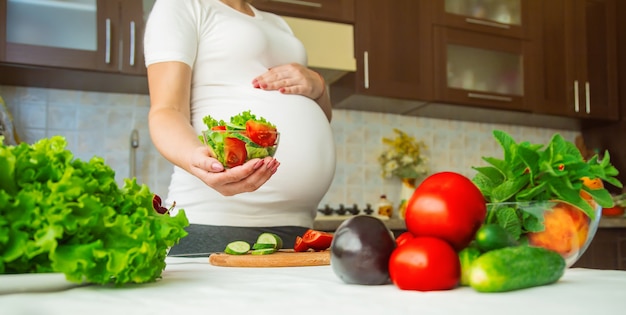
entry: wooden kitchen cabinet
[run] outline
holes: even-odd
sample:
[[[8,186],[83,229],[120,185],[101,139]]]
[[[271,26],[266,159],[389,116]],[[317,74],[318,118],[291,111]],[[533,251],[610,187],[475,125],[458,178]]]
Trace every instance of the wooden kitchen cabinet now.
[[[436,18],[436,24],[454,28],[458,28],[474,32],[483,32],[489,34],[501,36],[508,36],[516,38],[529,38],[529,29],[531,12],[530,5],[532,0],[435,0],[434,15]]]
[[[398,0],[391,3],[384,0],[359,0],[355,7],[355,55],[357,62],[357,70],[354,78],[350,78],[356,93],[364,95],[405,99],[417,99],[424,100],[432,97],[432,38],[430,20],[428,16],[430,1],[420,0]]]
[[[626,270],[626,228],[599,228],[595,236],[590,245],[583,255],[572,267],[599,269]]]
[[[495,1],[477,0],[471,1],[449,0],[435,1],[433,14],[436,18],[434,22],[434,65],[435,99],[440,102],[519,111],[531,111],[531,105],[535,99],[537,69],[538,65],[534,53],[538,44],[531,31],[540,27],[529,18],[529,12],[537,7],[537,0],[503,0]]]
[[[85,0],[63,1],[56,0],[38,1],[14,0],[0,0],[2,41],[0,61],[10,64],[84,70],[142,75],[146,73],[143,58],[142,36],[144,27],[143,0]]]
[[[541,113],[581,118],[609,120],[617,120],[619,115],[617,81],[617,53],[616,0],[552,0],[541,2],[541,13],[536,16],[542,23],[542,47],[540,51],[541,65],[541,96],[534,111]]]
[[[626,147],[623,140],[626,133],[626,18],[617,18],[618,58],[617,67],[618,73],[619,108],[620,114],[618,121],[611,121],[600,123],[593,121],[588,121],[583,125],[582,132],[585,142],[588,148],[597,148],[601,152],[608,150],[610,154],[610,160],[615,167],[620,171],[616,178],[626,185]],[[617,9],[614,14],[618,17],[626,17],[626,1],[617,1]],[[616,194],[626,193],[626,189],[618,188],[608,184],[607,188]]]
[[[511,110],[530,111],[528,103],[528,96],[532,94],[532,77],[534,61],[531,53],[532,45],[529,41],[488,35],[486,34],[436,26],[434,29],[435,45],[434,63],[435,67],[434,76],[436,99],[448,103],[473,105],[477,106]]]
[[[256,0],[251,4],[258,9],[282,15],[335,22],[346,23],[350,24],[354,22],[354,10],[355,0]]]

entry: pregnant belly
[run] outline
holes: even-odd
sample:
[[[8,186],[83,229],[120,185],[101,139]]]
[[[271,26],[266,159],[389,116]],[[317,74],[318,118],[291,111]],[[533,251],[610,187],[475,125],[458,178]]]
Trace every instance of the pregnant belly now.
[[[335,149],[332,130],[326,116],[316,103],[310,99],[299,95],[284,95],[278,92],[253,89],[245,89],[234,91],[225,89],[218,94],[214,93],[195,106],[192,112],[194,126],[199,135],[206,128],[202,122],[202,118],[207,115],[228,121],[230,117],[244,111],[249,110],[258,117],[263,117],[276,125],[280,133],[279,145],[275,157],[281,164],[277,172],[259,191],[268,194],[274,195],[276,199],[294,198],[306,203],[318,203],[328,189],[335,171]]]

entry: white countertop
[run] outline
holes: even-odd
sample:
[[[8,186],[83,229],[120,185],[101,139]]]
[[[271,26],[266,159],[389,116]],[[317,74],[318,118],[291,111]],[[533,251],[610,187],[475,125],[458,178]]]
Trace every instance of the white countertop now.
[[[380,286],[347,285],[340,281],[329,266],[274,268],[246,268],[218,267],[210,265],[207,258],[169,258],[161,279],[154,283],[119,287],[90,285],[52,292],[0,294],[0,313],[4,315],[59,314],[119,315],[164,314],[278,314],[413,314],[417,315],[436,314],[519,314],[530,315],[551,314],[586,314],[623,314],[626,309],[626,271],[605,271],[586,269],[569,269],[557,284],[504,293],[479,293],[467,287],[446,291],[429,292],[403,291],[391,284]]]

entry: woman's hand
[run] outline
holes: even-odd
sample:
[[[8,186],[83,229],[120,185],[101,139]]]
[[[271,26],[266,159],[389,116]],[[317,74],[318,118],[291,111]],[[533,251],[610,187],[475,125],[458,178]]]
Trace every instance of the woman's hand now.
[[[317,102],[326,115],[330,122],[332,114],[332,108],[328,94],[326,89],[324,80],[320,74],[300,64],[292,63],[274,67],[257,77],[253,79],[252,84],[255,88],[259,88],[265,90],[276,90],[284,94],[294,94],[306,96]]]
[[[251,192],[256,190],[271,178],[280,164],[277,160],[271,157],[267,157],[263,159],[252,159],[244,164],[231,169],[225,169],[221,163],[216,159],[210,156],[210,150],[206,147],[198,147],[191,155],[189,168],[192,174],[200,179],[206,184],[225,196],[230,196],[245,192]]]
[[[266,90],[277,90],[285,94],[296,94],[303,95],[315,100],[321,97],[324,92],[324,81],[318,73],[302,65],[295,63],[273,67],[263,74],[255,78],[252,83],[255,88],[260,88]]]

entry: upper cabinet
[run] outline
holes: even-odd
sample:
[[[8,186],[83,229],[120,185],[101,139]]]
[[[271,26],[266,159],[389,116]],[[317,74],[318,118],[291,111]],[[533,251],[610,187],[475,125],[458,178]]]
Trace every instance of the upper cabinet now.
[[[354,81],[356,92],[363,95],[408,99],[418,99],[422,100],[430,98],[432,94],[432,36],[428,11],[428,1],[418,0],[397,0],[392,3],[382,0],[359,0],[355,7],[355,52],[357,63],[356,77]]]
[[[542,32],[543,48],[540,52],[542,63],[541,81],[543,94],[535,111],[543,113],[582,118],[617,120],[619,116],[617,82],[617,69],[616,0],[551,0],[542,2],[541,19],[543,23]]]
[[[0,40],[3,38],[4,48],[0,55],[1,61],[13,64],[30,65],[131,74],[145,74],[143,55],[142,37],[144,25],[143,0],[0,0],[0,11],[2,22]]]
[[[533,53],[537,43],[531,31],[539,26],[529,19],[529,13],[537,2],[533,0],[434,0],[434,15],[436,19],[433,26],[434,42],[434,65],[435,99],[442,102],[512,110],[530,111],[531,105],[536,89],[535,85],[537,61]]]
[[[256,0],[252,2],[253,6],[261,10],[272,12],[282,15],[304,18],[321,20],[344,23],[354,23],[354,10],[355,0],[266,0]]]

